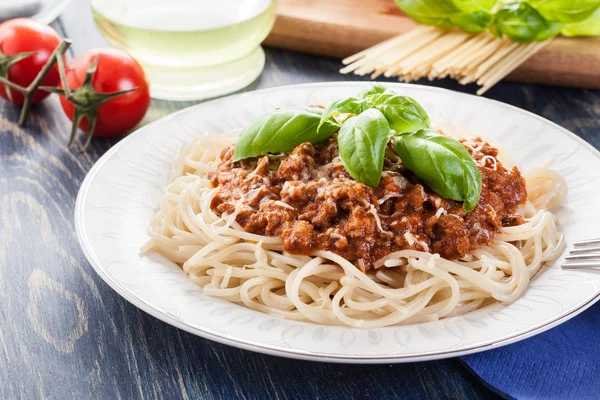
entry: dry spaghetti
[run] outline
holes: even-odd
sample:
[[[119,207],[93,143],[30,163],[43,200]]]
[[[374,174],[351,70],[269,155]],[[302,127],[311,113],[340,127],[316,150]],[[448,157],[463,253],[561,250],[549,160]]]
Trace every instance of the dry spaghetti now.
[[[482,87],[477,92],[480,96],[550,42],[550,40],[540,43],[519,44],[506,39],[499,39],[488,33],[471,35],[456,29],[447,30],[426,26],[420,26],[407,33],[397,36],[347,58],[342,61],[346,66],[339,71],[344,74],[352,72],[362,76],[368,74],[374,79],[382,75],[386,77],[397,77],[402,81],[408,82],[423,78],[434,79],[449,77],[456,79],[462,84],[476,83]]]

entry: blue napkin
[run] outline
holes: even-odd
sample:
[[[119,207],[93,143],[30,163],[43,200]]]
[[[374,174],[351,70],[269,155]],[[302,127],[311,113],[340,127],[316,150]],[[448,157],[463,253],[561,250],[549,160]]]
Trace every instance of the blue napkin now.
[[[546,332],[520,342],[494,350],[462,357],[462,361],[489,387],[504,397],[520,399],[600,399],[600,301],[578,316]]]

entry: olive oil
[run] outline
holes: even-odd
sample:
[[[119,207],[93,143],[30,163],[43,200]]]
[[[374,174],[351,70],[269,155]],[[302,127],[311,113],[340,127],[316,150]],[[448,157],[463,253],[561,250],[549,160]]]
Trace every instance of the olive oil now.
[[[264,53],[259,45],[271,30],[275,19],[276,1],[268,0],[92,0],[94,19],[100,31],[111,44],[128,52],[143,65],[150,81],[152,97],[176,100],[189,100],[213,97],[238,90],[248,85],[260,74],[264,65]]]

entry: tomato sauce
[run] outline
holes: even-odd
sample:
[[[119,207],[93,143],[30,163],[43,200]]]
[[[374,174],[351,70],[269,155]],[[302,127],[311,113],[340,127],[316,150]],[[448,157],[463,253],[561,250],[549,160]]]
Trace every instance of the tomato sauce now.
[[[289,153],[266,156],[233,162],[234,145],[224,149],[221,155],[222,163],[209,176],[212,186],[219,189],[210,207],[219,215],[236,213],[236,220],[245,231],[262,235],[280,237],[287,253],[307,255],[316,250],[328,250],[342,256],[364,271],[372,268],[374,261],[392,252],[404,249],[412,249],[437,253],[447,259],[463,258],[469,251],[490,243],[499,227],[522,224],[525,220],[517,212],[518,205],[525,203],[527,197],[525,181],[516,167],[508,169],[497,159],[498,151],[480,138],[461,141],[474,159],[482,176],[482,190],[479,204],[472,212],[464,212],[461,202],[444,199],[430,189],[408,170],[391,150],[387,152],[381,181],[377,188],[371,188],[352,179],[340,162],[336,137],[318,145],[303,142]]]

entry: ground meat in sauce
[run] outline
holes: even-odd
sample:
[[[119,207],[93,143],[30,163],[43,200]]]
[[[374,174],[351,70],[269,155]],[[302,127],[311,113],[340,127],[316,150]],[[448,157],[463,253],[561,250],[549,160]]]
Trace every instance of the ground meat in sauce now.
[[[378,188],[371,188],[356,181],[347,174],[339,159],[336,137],[320,145],[305,143],[299,145],[287,155],[271,155],[232,163],[233,146],[224,149],[221,155],[222,163],[209,176],[213,186],[220,189],[210,206],[219,214],[231,214],[237,211],[236,221],[248,232],[282,238],[286,251],[295,254],[308,254],[316,250],[330,250],[349,260],[363,270],[371,268],[374,261],[394,251],[405,249],[428,251],[449,259],[462,258],[469,251],[491,242],[499,227],[518,225],[525,221],[517,212],[517,207],[526,201],[525,181],[516,167],[507,170],[496,158],[498,151],[480,138],[461,141],[475,160],[482,175],[482,190],[480,202],[474,211],[466,213],[462,208],[462,203],[444,199],[426,187],[389,151],[384,163],[384,171]]]

